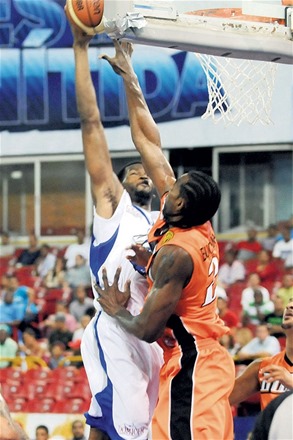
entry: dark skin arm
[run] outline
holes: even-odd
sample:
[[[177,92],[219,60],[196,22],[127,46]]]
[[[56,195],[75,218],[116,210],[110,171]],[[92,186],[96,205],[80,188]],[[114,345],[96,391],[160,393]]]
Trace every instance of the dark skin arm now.
[[[98,300],[105,312],[116,319],[123,328],[140,339],[150,343],[156,341],[162,334],[165,328],[167,321],[174,311],[184,288],[189,280],[193,270],[193,265],[190,255],[184,250],[176,246],[168,245],[159,250],[154,260],[151,271],[155,281],[142,310],[138,316],[131,315],[123,306],[129,297],[130,293],[130,282],[126,283],[124,292],[121,292],[118,287],[120,268],[117,271],[112,285],[110,286],[108,282],[106,269],[103,270],[103,275],[104,289],[96,288],[101,297]]]
[[[251,396],[255,393],[259,391],[259,387],[258,374],[260,362],[264,359],[258,359],[248,365],[248,366],[240,376],[236,378],[233,390],[230,395],[229,400],[231,405],[235,405],[245,400]]]
[[[92,79],[90,68],[88,50],[90,41],[92,37],[87,35],[76,26],[69,20],[73,37],[73,47],[75,63],[75,82],[77,106],[80,117],[82,136],[83,149],[85,160],[85,164],[91,180],[91,186],[93,201],[96,208],[97,214],[105,218],[110,218],[113,214],[118,204],[123,191],[123,188],[117,177],[113,171],[112,163],[97,101],[96,93]],[[68,8],[65,5],[65,14]]]
[[[123,78],[127,101],[130,125],[132,138],[136,148],[140,154],[144,168],[154,184],[160,197],[174,185],[175,179],[174,173],[161,148],[161,141],[158,128],[150,112],[144,97],[136,74],[131,63],[131,58],[133,49],[132,44],[113,40],[113,42],[116,52],[113,58],[106,55],[101,56],[103,59],[107,60],[115,72]]]

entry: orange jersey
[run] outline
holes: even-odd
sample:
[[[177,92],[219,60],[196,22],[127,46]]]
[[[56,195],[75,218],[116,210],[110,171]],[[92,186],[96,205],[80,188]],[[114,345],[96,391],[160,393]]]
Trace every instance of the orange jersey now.
[[[193,271],[190,281],[184,289],[173,313],[166,324],[174,332],[169,335],[167,330],[161,338],[160,342],[164,350],[164,364],[161,370],[160,377],[159,397],[152,423],[152,440],[198,440],[233,440],[233,426],[231,410],[228,398],[233,388],[233,383],[231,379],[235,374],[234,362],[226,349],[220,345],[217,339],[229,331],[217,314],[217,306],[215,290],[219,263],[219,251],[212,225],[208,222],[198,227],[183,229],[177,227],[165,228],[164,219],[159,219],[150,232],[149,239],[150,244],[153,248],[153,253],[147,268],[150,286],[152,286],[151,275],[151,264],[157,253],[163,246],[174,245],[182,248],[187,251],[193,262]],[[174,335],[178,344],[172,339]]]
[[[216,339],[229,332],[229,328],[225,326],[223,322],[219,317],[217,313],[217,305],[215,289],[217,282],[217,277],[219,265],[219,254],[218,245],[210,222],[207,222],[201,226],[183,229],[174,226],[158,237],[154,234],[164,225],[164,221],[159,218],[149,233],[149,241],[151,245],[155,243],[155,247],[147,269],[149,273],[149,283],[152,287],[151,272],[151,264],[157,253],[162,246],[175,245],[185,249],[189,254],[192,259],[194,268],[192,276],[187,286],[183,289],[181,297],[173,314],[180,317],[181,322],[189,334],[193,335],[196,339],[211,338]]]
[[[275,398],[280,394],[289,390],[277,380],[271,383],[267,383],[264,379],[260,386],[260,397],[261,409],[263,409]],[[285,350],[284,350],[270,358],[265,358],[260,364],[259,370],[267,366],[272,364],[281,366],[287,370],[291,374],[293,374],[293,364],[287,356]]]

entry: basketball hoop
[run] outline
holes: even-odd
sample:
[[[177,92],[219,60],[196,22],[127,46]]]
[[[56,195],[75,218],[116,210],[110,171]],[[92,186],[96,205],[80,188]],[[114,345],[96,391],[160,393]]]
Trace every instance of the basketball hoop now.
[[[181,13],[176,10],[175,2],[171,0],[142,0],[137,3],[133,0],[131,9],[131,0],[123,1],[113,0],[124,11],[119,11],[111,22],[107,33],[112,37],[143,44],[166,47],[195,53],[206,75],[209,95],[209,102],[203,118],[211,117],[215,122],[223,121],[227,124],[240,124],[244,121],[254,124],[258,122],[265,124],[271,124],[271,106],[276,72],[278,64],[293,64],[293,0],[280,0],[276,2],[242,1],[242,8],[224,8],[206,9]],[[126,19],[133,13],[137,14],[129,25]],[[121,26],[121,20],[125,25]]]
[[[272,123],[270,115],[271,114],[272,98],[277,67],[276,63],[261,61],[250,59],[232,59],[226,56],[221,57],[203,54],[196,54],[197,57],[206,75],[209,98],[209,102],[206,111],[202,117],[204,119],[211,117],[214,122],[224,121],[225,125],[235,124],[239,126],[244,121],[253,124],[257,123],[268,124]],[[214,9],[197,11],[188,13],[189,14],[203,17],[222,18],[227,18],[233,23],[246,22],[253,23],[257,22],[269,26],[284,26],[284,21],[282,13],[285,10],[275,9],[275,17],[255,16],[244,14],[242,9],[230,8],[223,8],[221,9]]]
[[[234,124],[239,126],[244,121],[253,124],[259,122],[263,124],[270,124],[271,120],[270,116],[271,112],[272,96],[277,67],[275,63],[250,60],[241,60],[202,54],[196,54],[205,73],[207,80],[207,84],[209,96],[209,102],[206,111],[202,117],[204,119],[211,117],[215,123],[222,121],[227,125]]]

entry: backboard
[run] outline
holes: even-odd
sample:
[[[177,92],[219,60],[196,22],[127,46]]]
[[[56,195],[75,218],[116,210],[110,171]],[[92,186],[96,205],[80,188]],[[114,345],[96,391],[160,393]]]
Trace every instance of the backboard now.
[[[268,61],[287,64],[293,64],[293,6],[287,5],[291,0],[278,0],[252,1],[248,0],[231,2],[227,1],[196,1],[184,0],[180,1],[164,0],[105,0],[104,25],[105,32],[113,38],[119,38],[141,44],[158,46],[224,57]]]

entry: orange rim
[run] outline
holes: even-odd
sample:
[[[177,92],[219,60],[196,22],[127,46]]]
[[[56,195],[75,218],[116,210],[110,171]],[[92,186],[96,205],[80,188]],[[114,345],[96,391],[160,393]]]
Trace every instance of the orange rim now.
[[[254,22],[269,23],[278,23],[282,25],[285,25],[285,20],[277,18],[269,17],[262,17],[250,15],[243,14],[241,8],[217,8],[213,9],[207,9],[195,11],[186,12],[186,14],[200,16],[205,17],[228,18],[232,20],[238,20]]]

